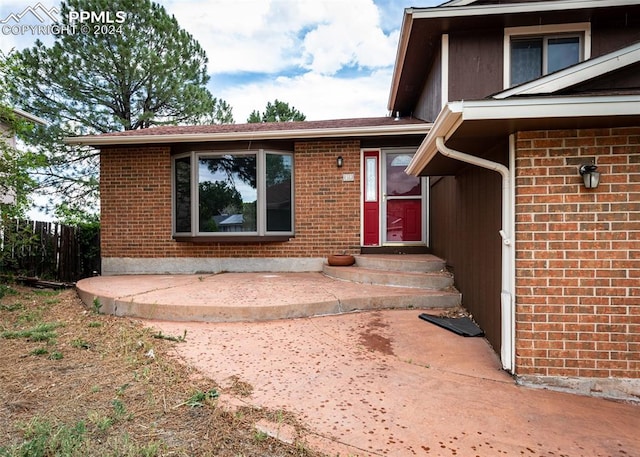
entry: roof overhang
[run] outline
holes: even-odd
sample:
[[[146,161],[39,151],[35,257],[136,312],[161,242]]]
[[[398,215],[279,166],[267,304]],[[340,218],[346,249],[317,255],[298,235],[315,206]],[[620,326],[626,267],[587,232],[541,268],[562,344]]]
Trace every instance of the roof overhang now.
[[[616,14],[616,9],[632,6],[640,15],[640,3],[636,0],[554,0],[487,4],[479,5],[461,2],[426,8],[407,8],[404,14],[387,109],[407,114],[413,110],[415,101],[419,98],[428,69],[439,49],[442,35],[459,31],[476,30],[479,34],[484,30],[518,26],[535,23],[555,23],[559,20],[566,22],[590,22],[596,13],[599,17],[606,14]]]
[[[334,138],[373,137],[417,135],[427,135],[432,125],[431,123],[421,123],[417,124],[400,124],[396,125],[314,129],[271,130],[239,132],[205,133],[150,134],[148,131],[140,134],[122,135],[100,135],[73,137],[64,138],[64,143],[74,145],[107,146],[145,144],[159,144],[209,142],[252,141],[271,140],[325,139]]]
[[[30,122],[31,122],[42,125],[47,125],[47,121],[37,116],[20,109],[16,108],[12,108],[12,110],[15,115],[20,117]]]
[[[437,153],[436,138],[442,137],[448,147],[481,157],[498,144],[507,142],[509,134],[522,131],[598,128],[607,128],[631,126],[640,126],[640,95],[625,95],[621,96],[581,97],[551,97],[517,98],[498,100],[461,101],[448,103],[440,112],[430,132],[419,147],[406,172],[413,175],[445,175],[454,174],[461,168],[461,163]]]

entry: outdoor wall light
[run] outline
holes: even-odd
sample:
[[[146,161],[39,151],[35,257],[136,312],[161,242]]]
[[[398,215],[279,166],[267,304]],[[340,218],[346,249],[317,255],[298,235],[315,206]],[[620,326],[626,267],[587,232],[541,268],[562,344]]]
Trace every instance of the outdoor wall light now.
[[[600,174],[597,170],[598,167],[594,164],[585,164],[580,166],[579,171],[580,175],[583,177],[585,187],[588,189],[594,189],[598,187],[600,178]]]
[[[343,158],[342,156],[338,156],[336,160],[336,163],[338,168],[342,168],[343,164]]]

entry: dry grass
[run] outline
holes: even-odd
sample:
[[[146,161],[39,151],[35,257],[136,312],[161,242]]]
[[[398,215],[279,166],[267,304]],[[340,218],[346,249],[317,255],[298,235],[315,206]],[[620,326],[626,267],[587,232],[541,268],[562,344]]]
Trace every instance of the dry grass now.
[[[16,286],[0,287],[0,341],[0,456],[28,455],[197,456],[318,456],[299,442],[290,446],[256,431],[254,424],[261,419],[286,421],[302,433],[303,429],[290,414],[244,407],[228,410],[218,405],[217,394],[241,396],[251,392],[251,386],[238,381],[226,391],[214,382],[169,356],[172,347],[182,343],[154,337],[153,331],[132,320],[97,314],[84,307],[73,290],[58,292],[42,291]]]

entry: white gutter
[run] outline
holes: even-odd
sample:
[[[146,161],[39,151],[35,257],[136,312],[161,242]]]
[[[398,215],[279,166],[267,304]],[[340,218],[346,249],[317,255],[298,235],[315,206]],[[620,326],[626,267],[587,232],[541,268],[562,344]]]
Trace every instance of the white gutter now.
[[[582,96],[539,97],[525,98],[513,98],[501,100],[493,99],[476,100],[460,102],[463,106],[456,108],[464,112],[464,121],[481,120],[526,119],[551,117],[558,118],[568,117],[570,118],[609,115],[613,116],[636,115],[640,114],[640,95],[615,95],[586,97]]]
[[[266,131],[191,133],[153,134],[154,133],[123,135],[94,135],[74,137],[66,137],[63,141],[67,144],[99,146],[106,145],[151,144],[198,142],[241,141],[249,141],[283,139],[301,139],[343,137],[402,135],[412,135],[421,134],[426,135],[430,130],[433,124],[426,123],[422,124],[404,124],[398,125],[315,129],[277,130]]]
[[[516,139],[515,134],[509,134],[509,157],[510,183],[510,191],[509,209],[511,217],[508,223],[509,232],[511,236],[509,267],[509,284],[511,293],[509,303],[511,312],[509,317],[511,322],[509,343],[511,347],[511,366],[509,370],[512,374],[515,374],[516,347],[516,305],[517,301],[516,290],[516,226],[515,222],[516,216],[516,210],[515,206],[516,198],[516,159]],[[501,300],[502,311],[505,312],[505,306]]]
[[[513,372],[514,368],[515,341],[514,336],[515,321],[514,296],[514,275],[513,218],[512,189],[512,178],[509,168],[501,164],[448,148],[444,143],[444,137],[436,137],[436,145],[439,152],[447,157],[497,172],[502,176],[502,226],[499,232],[502,238],[501,281],[501,357],[503,369]],[[513,136],[510,136],[510,158],[512,155],[513,141]]]

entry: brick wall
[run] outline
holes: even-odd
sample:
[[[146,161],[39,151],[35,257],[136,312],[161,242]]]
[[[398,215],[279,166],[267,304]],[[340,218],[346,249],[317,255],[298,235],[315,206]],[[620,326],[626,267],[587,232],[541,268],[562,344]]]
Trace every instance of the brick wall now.
[[[107,149],[101,151],[100,166],[101,220],[101,251],[103,257],[148,257],[168,255],[171,242],[171,167],[169,147],[135,148]]]
[[[516,371],[518,375],[583,377],[598,378],[640,378],[640,128],[522,132],[517,135],[516,218],[517,241],[516,266]],[[596,189],[586,189],[578,172],[579,164],[595,161],[601,173],[601,185]]]
[[[358,139],[332,142],[314,141],[296,143],[295,152],[295,189],[296,211],[295,223],[296,237],[295,245],[298,255],[323,256],[344,251],[351,253],[359,252],[360,240],[360,144]],[[343,182],[344,173],[351,173],[355,175],[355,182]],[[335,159],[342,155],[344,162],[343,168],[337,168]]]
[[[353,253],[359,251],[360,215],[360,148],[358,140],[340,141],[311,141],[296,143],[294,156],[295,236],[291,241],[274,243],[220,242],[195,243],[173,241],[171,229],[171,156],[169,147],[150,147],[111,148],[101,151],[101,173],[102,257],[148,258],[169,257],[323,257],[338,252],[347,251]],[[355,182],[343,182],[342,173],[354,173]],[[343,168],[336,168],[336,158],[340,154],[344,160]]]

